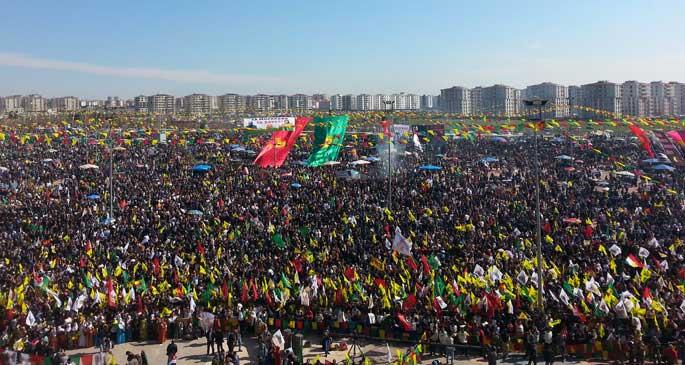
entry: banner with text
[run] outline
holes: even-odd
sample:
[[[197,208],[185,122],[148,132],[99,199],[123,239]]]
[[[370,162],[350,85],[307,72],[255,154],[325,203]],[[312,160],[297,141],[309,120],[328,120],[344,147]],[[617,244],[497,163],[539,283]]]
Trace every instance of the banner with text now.
[[[277,128],[286,125],[294,125],[295,117],[262,117],[258,118],[243,118],[243,126],[247,128],[255,128],[260,129]]]

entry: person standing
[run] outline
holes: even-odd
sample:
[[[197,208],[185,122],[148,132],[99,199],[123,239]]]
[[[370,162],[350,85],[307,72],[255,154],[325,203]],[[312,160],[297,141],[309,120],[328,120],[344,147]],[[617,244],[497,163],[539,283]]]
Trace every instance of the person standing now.
[[[214,341],[212,329],[208,329],[205,335],[206,339],[206,354],[210,356],[210,347],[212,356],[215,352],[214,347]]]
[[[216,329],[213,333],[214,341],[216,345],[216,351],[220,353],[224,353],[223,344],[224,339],[223,336],[223,332],[220,330],[216,331]]]
[[[167,346],[166,353],[166,354],[168,358],[168,364],[172,364],[172,359],[175,363],[176,356],[178,349],[177,345],[176,345],[174,340],[171,340],[171,343]]]
[[[526,337],[526,353],[528,360],[528,365],[537,365],[537,348],[536,348],[538,341],[537,339],[538,337],[537,329],[533,326],[529,331]]]

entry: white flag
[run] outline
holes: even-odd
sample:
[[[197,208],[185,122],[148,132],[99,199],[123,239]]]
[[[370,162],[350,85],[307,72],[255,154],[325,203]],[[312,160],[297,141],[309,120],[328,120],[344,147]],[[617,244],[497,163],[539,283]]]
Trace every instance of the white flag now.
[[[569,304],[569,298],[564,289],[562,287],[561,291],[560,289],[559,298],[563,304],[567,305]]]
[[[283,336],[280,330],[279,330],[274,333],[272,337],[272,341],[273,345],[278,347],[280,349],[284,349],[285,341]]]
[[[615,257],[621,254],[622,250],[621,252],[620,246],[619,248],[616,244],[614,244],[609,248],[609,252]]]
[[[528,280],[528,276],[526,274],[522,269],[521,271],[517,276],[517,280],[521,285],[525,285],[526,284]]]
[[[650,252],[646,249],[642,247],[640,247],[638,254],[638,256],[644,259],[648,257],[650,254]]]
[[[421,152],[423,152],[423,149],[419,139],[418,134],[415,133],[413,136],[413,142],[415,147]]]
[[[398,252],[403,255],[407,256],[411,256],[412,243],[402,235],[400,230],[398,226],[395,232],[395,236],[393,242],[392,249]]]
[[[27,324],[30,328],[31,327],[36,324],[36,320],[32,312],[32,311],[29,310],[29,311],[26,318],[26,326]]]
[[[442,309],[443,309],[447,308],[448,304],[447,306],[446,302],[439,296],[438,295],[435,299],[440,307]]]
[[[190,301],[189,308],[191,315],[195,312],[196,307],[196,303],[195,303],[193,298],[194,297],[190,296]]]
[[[480,277],[482,277],[485,272],[483,268],[478,264],[476,264],[476,265],[473,272],[475,276]]]

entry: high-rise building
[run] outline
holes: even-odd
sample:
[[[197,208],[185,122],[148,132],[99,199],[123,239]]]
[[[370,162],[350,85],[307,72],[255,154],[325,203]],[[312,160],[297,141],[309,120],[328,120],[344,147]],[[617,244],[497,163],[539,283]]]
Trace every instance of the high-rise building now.
[[[654,116],[672,116],[680,114],[680,99],[677,95],[678,83],[674,82],[665,83],[661,81],[655,81],[650,83],[651,98],[654,109]]]
[[[653,115],[653,105],[651,99],[651,88],[649,84],[635,81],[625,81],[621,86],[621,113],[625,115],[636,116],[640,117]]]
[[[247,96],[246,101],[247,107],[249,111],[255,112],[259,112],[270,111],[274,109],[275,105],[275,97],[270,95],[262,94],[256,94],[258,95]]]
[[[524,93],[526,99],[533,99],[537,98],[549,101],[543,113],[543,118],[562,118],[566,117],[570,114],[569,109],[568,87],[549,82],[543,83],[529,86],[521,93]]]
[[[139,95],[134,98],[134,105],[135,111],[140,112],[148,112],[148,99],[147,97],[143,95]]]
[[[348,111],[357,110],[358,110],[357,101],[356,96],[355,96],[351,94],[347,94],[342,96],[342,110]]]
[[[23,113],[24,110],[22,104],[22,95],[13,95],[1,98],[0,99],[0,112],[11,113]]]
[[[125,102],[118,97],[117,96],[111,97],[113,96],[108,96],[106,101],[105,104],[105,108],[110,109],[115,109],[122,108],[126,107]]]
[[[474,115],[484,113],[483,98],[483,87],[478,86],[469,90],[470,110],[470,114]],[[441,96],[441,102],[445,103],[444,100]]]
[[[423,95],[419,98],[421,98],[420,103],[422,111],[423,110],[437,110],[438,108],[438,96],[430,95]]]
[[[166,94],[155,94],[147,98],[147,108],[149,112],[156,113],[161,113],[165,114],[169,113],[173,113],[175,109],[175,100],[174,96]]]
[[[574,117],[575,116],[581,115],[580,109],[578,107],[582,106],[583,101],[582,98],[582,87],[573,85],[568,87],[569,103],[570,116]]]
[[[343,110],[342,98],[342,94],[332,94],[330,98],[331,105],[330,108],[332,110],[339,111]]]
[[[380,111],[386,110],[386,107],[385,102],[387,101],[391,101],[391,97],[390,95],[382,94],[376,94],[372,96],[371,105],[371,110],[382,110]]]
[[[48,105],[50,109],[61,112],[74,111],[79,108],[79,102],[78,98],[72,96],[63,97],[53,98],[48,100]]]
[[[512,116],[516,115],[520,112],[521,104],[520,90],[514,88],[509,86],[496,84],[492,86],[483,88],[481,92],[482,113],[505,116]]]
[[[219,97],[211,95],[213,96],[209,96],[209,107],[210,111],[215,111],[219,109],[218,100],[218,98]]]
[[[287,99],[290,109],[294,110],[299,111],[311,110],[313,106],[313,99],[311,96],[302,94],[297,94],[289,96]]]
[[[225,94],[218,97],[219,101],[219,107],[220,111],[227,113],[241,113],[245,111],[246,105],[246,100],[245,96],[236,94]]]
[[[440,99],[442,103],[441,110],[445,112],[467,115],[472,113],[471,106],[471,93],[469,89],[458,86],[444,89],[441,90]]]
[[[43,112],[47,111],[47,100],[40,95],[36,94],[33,94],[22,97],[22,106],[25,112],[30,113],[34,113]]]
[[[284,111],[291,109],[291,105],[289,102],[289,97],[286,95],[275,95],[273,96],[274,104],[274,109]]]
[[[372,96],[368,94],[360,94],[356,96],[356,100],[357,110],[365,110],[363,111],[373,110],[372,107]]]
[[[605,113],[609,113],[620,114],[622,110],[621,103],[621,89],[619,85],[608,81],[603,80],[594,83],[581,85],[582,101],[582,106],[586,108],[581,115],[587,118],[606,117]]]
[[[209,95],[203,94],[192,94],[184,97],[184,105],[186,113],[197,115],[202,115],[210,113],[210,99]]]

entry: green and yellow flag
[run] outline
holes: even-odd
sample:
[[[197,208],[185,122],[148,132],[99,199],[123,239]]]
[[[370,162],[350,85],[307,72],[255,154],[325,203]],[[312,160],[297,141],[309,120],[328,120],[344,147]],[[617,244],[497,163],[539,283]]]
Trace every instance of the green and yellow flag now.
[[[308,166],[313,167],[321,166],[327,162],[336,160],[343,145],[344,138],[349,119],[346,114],[341,116],[316,117],[314,121],[315,128],[314,135],[313,150],[308,160]]]

